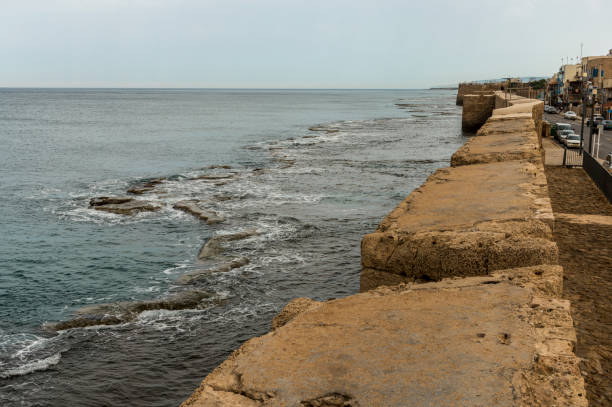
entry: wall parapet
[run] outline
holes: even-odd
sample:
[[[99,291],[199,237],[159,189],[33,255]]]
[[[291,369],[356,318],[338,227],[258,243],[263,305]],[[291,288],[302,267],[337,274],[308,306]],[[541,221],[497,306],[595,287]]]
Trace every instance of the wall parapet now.
[[[493,82],[491,83],[460,83],[458,86],[458,90],[456,100],[456,105],[463,106],[464,95],[469,94],[492,94],[496,91],[503,89],[504,84],[501,82]]]

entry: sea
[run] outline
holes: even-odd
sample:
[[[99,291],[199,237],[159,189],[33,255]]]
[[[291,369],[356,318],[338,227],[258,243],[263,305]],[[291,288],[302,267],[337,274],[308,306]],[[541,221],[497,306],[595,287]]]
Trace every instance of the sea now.
[[[217,365],[249,338],[269,332],[271,319],[294,297],[324,300],[352,295],[359,291],[361,236],[374,230],[385,215],[438,168],[448,166],[450,157],[466,140],[460,129],[461,118],[453,90],[242,90],[162,89],[1,89],[0,97],[0,406],[178,406]],[[52,324],[72,319],[78,310],[88,306],[165,299],[186,289],[179,279],[189,273],[213,269],[199,274],[197,289],[207,293],[207,299],[192,309],[149,309],[122,323],[54,331]],[[160,210],[126,215],[100,211],[88,206],[91,197],[128,195],[128,188],[160,178],[153,189],[132,198],[149,201]],[[198,260],[198,251],[211,237],[256,230],[247,238],[223,242],[221,254]],[[175,202],[192,200],[225,220],[211,225],[174,207]],[[219,267],[236,259],[248,259],[248,265],[219,271]]]

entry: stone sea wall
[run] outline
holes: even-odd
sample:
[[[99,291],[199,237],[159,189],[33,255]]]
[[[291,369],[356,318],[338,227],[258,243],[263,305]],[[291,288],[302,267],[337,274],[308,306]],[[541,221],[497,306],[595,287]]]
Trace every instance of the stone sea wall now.
[[[476,95],[491,94],[496,91],[501,90],[504,84],[501,82],[496,82],[494,83],[460,83],[458,86],[458,90],[456,100],[456,104],[460,106],[464,104],[464,95],[468,94],[471,95]]]
[[[442,168],[429,177],[426,183],[414,191],[383,220],[375,232],[364,236],[362,243],[362,261],[361,290],[365,291],[388,283],[437,281],[443,278],[485,275],[492,271],[509,268],[557,263],[557,249],[552,239],[551,223],[552,215],[540,147],[543,102],[515,97],[511,106],[494,110],[475,136],[453,155],[450,168]],[[504,98],[503,92],[497,92],[495,98]],[[480,105],[487,112],[490,106]]]
[[[302,298],[293,301],[274,319],[269,334],[249,340],[208,376],[183,406],[575,406],[587,406],[584,384],[574,351],[576,339],[568,301],[562,299],[563,270],[558,264],[558,249],[552,238],[552,213],[540,148],[541,101],[515,99],[507,105],[500,91],[491,100],[505,107],[489,111],[490,103],[484,104],[482,115],[490,115],[477,134],[453,155],[450,167],[436,171],[381,222],[377,230],[362,239],[361,294],[323,302]]]
[[[495,107],[495,94],[481,94],[479,95],[464,95],[463,102],[462,130],[466,132],[474,132],[480,128],[492,114],[493,110]]]

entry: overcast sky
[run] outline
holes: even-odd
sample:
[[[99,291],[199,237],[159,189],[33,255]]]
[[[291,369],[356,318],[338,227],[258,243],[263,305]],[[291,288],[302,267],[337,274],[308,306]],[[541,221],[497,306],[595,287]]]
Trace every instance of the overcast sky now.
[[[580,42],[584,43],[583,55],[602,55],[612,48],[612,0],[551,1],[539,0],[375,0],[66,0],[0,0],[0,86],[244,87],[253,88],[419,88],[507,76],[540,76],[552,74],[560,66],[562,57],[580,56]]]

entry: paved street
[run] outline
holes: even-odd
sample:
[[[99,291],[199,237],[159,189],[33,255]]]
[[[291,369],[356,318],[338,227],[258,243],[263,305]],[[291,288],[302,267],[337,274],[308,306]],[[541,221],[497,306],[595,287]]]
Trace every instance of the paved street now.
[[[551,123],[571,123],[576,134],[580,135],[581,120],[570,120],[564,119],[562,114],[554,114],[544,113],[544,118]],[[612,152],[612,130],[605,130],[600,142],[599,154],[598,158],[604,159],[608,153]],[[585,123],[584,142],[585,150],[588,150],[589,136],[589,130]]]

